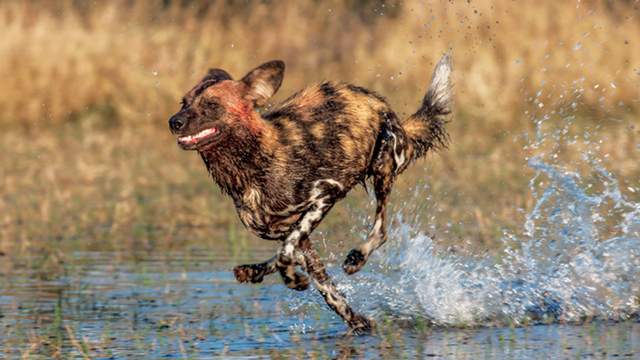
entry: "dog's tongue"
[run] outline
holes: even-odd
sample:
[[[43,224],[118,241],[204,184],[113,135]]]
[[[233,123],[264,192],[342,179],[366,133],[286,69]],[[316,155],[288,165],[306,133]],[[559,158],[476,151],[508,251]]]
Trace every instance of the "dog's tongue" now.
[[[193,135],[178,137],[178,141],[182,143],[193,144],[197,143],[199,141],[203,138],[210,135],[214,134],[217,130],[214,128],[210,128],[201,131]]]

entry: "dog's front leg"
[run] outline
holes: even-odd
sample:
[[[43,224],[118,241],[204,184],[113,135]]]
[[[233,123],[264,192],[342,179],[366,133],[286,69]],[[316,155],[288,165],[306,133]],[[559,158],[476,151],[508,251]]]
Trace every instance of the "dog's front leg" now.
[[[301,265],[304,269],[304,260],[299,256],[297,256],[295,262],[289,259],[283,262],[278,258],[276,261],[276,267],[280,274],[282,278],[284,283],[288,288],[299,291],[305,291],[309,286],[309,277],[300,272],[296,271],[296,265]]]
[[[299,244],[301,240],[307,238],[334,204],[331,196],[327,195],[316,200],[303,215],[299,221],[295,224],[293,229],[285,239],[277,256],[276,266],[287,286],[299,290],[295,284],[303,279],[305,282],[305,286],[308,287],[308,278],[301,279],[295,268],[296,264],[304,267],[304,256],[299,256]]]
[[[291,232],[287,235],[277,256],[276,265],[288,287],[294,283],[295,271],[295,266],[300,265],[304,267],[305,256],[297,256],[300,242],[303,239],[307,238],[332,207],[337,199],[342,195],[343,186],[338,182],[332,179],[323,179],[315,182],[309,199],[304,210],[299,211],[302,213],[299,219],[293,226]]]
[[[318,199],[315,203],[314,202],[304,214],[298,222],[294,225],[293,229],[285,239],[278,254],[277,267],[280,268],[293,265],[294,255],[299,246],[300,240],[308,237],[311,232],[319,223],[328,211],[333,205],[333,201],[329,201],[329,196]]]
[[[264,262],[255,264],[249,264],[237,266],[233,269],[234,275],[237,281],[241,283],[251,282],[252,283],[258,283],[262,282],[265,276],[273,273],[277,271],[276,262],[276,256],[275,256]]]
[[[309,280],[307,276],[299,272],[295,271],[295,267],[293,264],[281,270],[277,267],[277,255],[264,262],[255,264],[249,264],[237,266],[233,269],[234,275],[237,281],[241,283],[245,283],[249,282],[254,283],[258,283],[262,282],[265,276],[280,270],[280,273],[286,286],[299,291],[306,290],[309,285]],[[295,264],[299,265],[303,265],[304,258],[302,254],[297,254]]]
[[[309,284],[309,280],[307,276],[302,277],[296,270],[296,265],[301,265],[304,269],[304,257],[297,256],[300,240],[309,235],[308,234],[317,224],[321,220],[322,216],[315,221],[316,217],[308,212],[306,212],[298,223],[295,224],[294,228],[284,241],[276,256],[275,265],[281,276],[286,286],[295,290],[305,290]],[[301,283],[304,287],[300,287]]]
[[[323,179],[315,182],[312,190],[310,199],[305,204],[305,209],[301,209],[302,216],[294,225],[291,231],[285,239],[282,248],[278,255],[278,263],[285,265],[292,263],[293,256],[299,245],[300,240],[305,238],[311,233],[332,207],[337,199],[338,199],[343,188],[342,184],[332,179]]]

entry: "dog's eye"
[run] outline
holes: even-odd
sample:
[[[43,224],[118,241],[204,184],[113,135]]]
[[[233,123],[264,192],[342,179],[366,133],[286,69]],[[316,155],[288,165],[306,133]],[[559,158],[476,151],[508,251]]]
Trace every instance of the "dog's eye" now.
[[[204,107],[209,110],[212,111],[216,111],[220,106],[220,104],[214,100],[206,99],[203,103]]]
[[[203,102],[203,106],[204,112],[207,116],[212,117],[218,117],[222,114],[223,110],[223,108],[220,103],[217,102],[213,100],[206,100]]]

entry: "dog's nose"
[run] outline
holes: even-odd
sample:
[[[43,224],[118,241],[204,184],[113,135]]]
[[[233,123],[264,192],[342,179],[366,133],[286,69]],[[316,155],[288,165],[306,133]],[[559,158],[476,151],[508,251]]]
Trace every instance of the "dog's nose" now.
[[[169,119],[169,124],[170,128],[174,131],[177,131],[181,129],[185,124],[184,120],[181,119],[175,116],[174,116]]]

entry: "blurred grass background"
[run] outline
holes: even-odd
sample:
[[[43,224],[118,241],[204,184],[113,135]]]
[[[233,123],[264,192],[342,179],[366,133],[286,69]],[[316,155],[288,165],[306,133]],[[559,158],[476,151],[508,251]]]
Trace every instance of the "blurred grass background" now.
[[[196,155],[178,150],[165,122],[178,108],[180,97],[211,67],[222,67],[238,78],[264,61],[277,58],[287,62],[285,80],[276,101],[309,84],[325,80],[343,80],[367,87],[384,94],[399,113],[406,115],[417,109],[436,61],[447,48],[453,50],[456,111],[451,127],[451,149],[417,163],[400,181],[393,198],[395,211],[409,205],[424,218],[422,225],[443,246],[468,246],[489,249],[501,246],[497,240],[505,231],[518,232],[532,201],[527,184],[532,174],[524,159],[546,148],[555,148],[563,164],[578,158],[585,148],[598,153],[623,184],[639,185],[638,114],[640,107],[640,3],[636,1],[497,1],[289,1],[115,1],[103,2],[67,1],[0,1],[0,179],[0,252],[17,261],[62,262],[67,253],[78,250],[115,250],[119,255],[129,251],[222,249],[235,255],[254,246],[274,246],[251,237],[239,224],[230,200],[222,198]],[[335,209],[320,228],[322,238],[346,248],[366,233],[364,218],[373,211],[363,190],[359,190]],[[561,128],[568,118],[573,124],[561,140],[527,148],[536,121],[545,118],[548,128]],[[565,143],[595,132],[602,142]],[[414,186],[429,187],[414,196]]]

